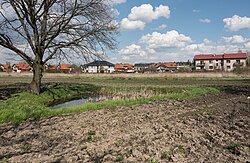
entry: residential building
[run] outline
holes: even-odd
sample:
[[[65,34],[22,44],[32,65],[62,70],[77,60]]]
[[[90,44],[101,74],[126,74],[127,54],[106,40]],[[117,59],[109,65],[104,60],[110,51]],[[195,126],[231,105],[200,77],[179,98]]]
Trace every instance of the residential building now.
[[[135,72],[134,67],[134,65],[126,63],[118,63],[117,65],[116,63],[114,67],[116,72],[118,72],[131,73]]]
[[[138,63],[134,65],[134,68],[135,72],[143,73],[146,72],[150,71],[150,65],[155,64],[153,63]]]
[[[83,65],[81,65],[82,72],[87,73],[113,73],[115,71],[114,66],[115,65],[107,61],[98,61],[100,60],[96,61]]]
[[[151,71],[156,72],[175,72],[177,70],[177,66],[176,62],[159,62],[157,63],[156,63],[150,66]]]
[[[0,67],[1,71],[6,71],[11,70],[11,66],[8,64],[0,64]]]
[[[50,68],[50,70],[57,72],[60,72],[71,73],[73,69],[72,69],[70,64],[60,64],[60,63],[57,65],[55,65]]]
[[[194,56],[195,70],[201,70],[212,71],[216,70],[231,71],[235,69],[237,67],[246,67],[246,63],[247,55],[246,53],[233,53],[231,54],[204,54],[196,55]]]
[[[13,64],[12,67],[12,71],[15,72],[30,71],[32,71],[32,67],[28,64],[24,62],[20,62],[16,64]]]

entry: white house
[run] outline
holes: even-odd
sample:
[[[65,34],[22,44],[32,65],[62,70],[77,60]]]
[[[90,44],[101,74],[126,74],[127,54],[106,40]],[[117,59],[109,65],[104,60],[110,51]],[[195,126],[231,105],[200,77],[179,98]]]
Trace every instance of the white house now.
[[[247,57],[248,57],[246,53],[234,53],[232,54],[204,54],[196,55],[194,56],[195,68],[197,70],[203,70],[212,71],[216,70],[231,71],[235,69],[237,67],[246,67],[246,63]]]
[[[114,66],[115,65],[111,63],[106,61],[96,61],[83,65],[81,65],[82,72],[85,73],[113,73],[115,71]]]

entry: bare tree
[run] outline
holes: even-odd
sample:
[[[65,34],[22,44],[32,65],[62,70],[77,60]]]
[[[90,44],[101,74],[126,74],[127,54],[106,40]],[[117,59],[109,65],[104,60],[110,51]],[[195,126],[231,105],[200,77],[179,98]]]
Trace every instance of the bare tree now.
[[[30,64],[33,69],[33,79],[30,85],[33,92],[39,94],[41,91],[41,82],[43,69],[43,65],[48,61],[57,57],[62,57],[67,58],[76,56],[80,56],[87,60],[100,54],[100,52],[107,48],[111,49],[115,48],[116,41],[114,37],[117,32],[117,24],[115,26],[114,15],[111,4],[106,0],[0,0],[1,5],[0,10],[0,45],[12,51]]]

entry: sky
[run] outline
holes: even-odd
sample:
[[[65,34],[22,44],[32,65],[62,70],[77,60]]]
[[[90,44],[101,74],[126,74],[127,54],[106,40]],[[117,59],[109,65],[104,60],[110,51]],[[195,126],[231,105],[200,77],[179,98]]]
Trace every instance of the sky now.
[[[174,62],[193,60],[194,55],[199,54],[211,54],[234,53],[240,50],[244,52],[250,51],[250,0],[113,0],[113,7],[116,11],[116,21],[120,27],[117,39],[118,45],[116,50],[106,52],[106,60],[115,63],[142,63],[165,62]],[[0,48],[0,62],[13,61],[13,57],[8,57],[8,55],[3,55],[4,50]],[[75,63],[79,64],[83,61],[75,60]]]
[[[119,24],[120,28],[117,40],[119,44],[117,50],[108,53],[108,60],[115,63],[122,62],[130,63],[151,62],[164,62],[193,60],[194,54],[211,54],[234,53],[240,50],[244,52],[250,51],[250,13],[249,8],[250,4],[250,0],[164,0],[114,0],[114,7],[117,11],[117,16],[116,20]]]

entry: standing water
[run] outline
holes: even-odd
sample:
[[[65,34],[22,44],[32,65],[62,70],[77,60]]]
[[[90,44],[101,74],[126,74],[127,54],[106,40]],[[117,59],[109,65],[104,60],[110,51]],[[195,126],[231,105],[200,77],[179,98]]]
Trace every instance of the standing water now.
[[[113,100],[114,98],[110,96],[96,95],[97,96],[85,97],[84,97],[80,99],[70,101],[56,105],[48,107],[51,109],[56,109],[64,107],[76,106],[88,103],[98,102],[105,101]]]

